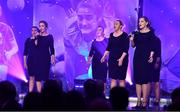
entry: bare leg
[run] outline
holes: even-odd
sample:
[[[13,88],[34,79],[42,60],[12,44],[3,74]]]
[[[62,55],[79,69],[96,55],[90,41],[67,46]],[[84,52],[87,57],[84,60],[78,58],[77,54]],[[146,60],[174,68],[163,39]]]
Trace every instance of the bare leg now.
[[[34,87],[35,77],[34,76],[30,76],[29,81],[29,92],[32,92]]]
[[[149,88],[150,84],[143,84],[142,87],[143,98],[143,102],[142,106],[145,107],[146,107],[148,103],[149,90],[150,86]]]
[[[106,92],[106,83],[104,83],[104,95]]]
[[[140,106],[141,104],[141,97],[142,85],[138,84],[136,84],[136,88],[137,100],[137,106]]]
[[[160,100],[160,87],[159,82],[156,82],[155,85],[155,98],[156,98],[155,102],[159,102]]]
[[[119,86],[121,87],[125,87],[125,80],[119,80]]]
[[[111,79],[111,88],[115,87],[117,82],[115,79]]]
[[[42,89],[42,85],[41,81],[37,81],[36,83],[37,87],[37,90],[40,94]]]

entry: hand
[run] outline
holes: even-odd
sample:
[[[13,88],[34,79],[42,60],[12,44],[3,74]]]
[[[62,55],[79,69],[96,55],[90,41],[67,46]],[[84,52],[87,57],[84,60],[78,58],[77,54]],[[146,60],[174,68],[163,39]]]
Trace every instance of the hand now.
[[[148,62],[151,63],[153,62],[153,56],[150,56]]]
[[[38,40],[36,38],[35,40],[35,44],[37,47],[38,43]]]
[[[105,62],[105,57],[103,56],[100,61],[101,61],[101,63]]]
[[[122,66],[123,62],[123,58],[122,60],[121,58],[117,60],[118,62],[118,66]]]
[[[5,51],[5,55],[7,60],[10,60],[12,56],[11,52],[7,51]]]
[[[55,56],[53,55],[51,55],[51,64],[55,65]]]
[[[91,64],[92,57],[88,57],[87,63],[90,64]]]
[[[134,40],[134,36],[131,32],[130,37],[130,41],[133,41]]]
[[[154,68],[157,69],[159,68],[159,64],[157,63],[155,63]]]

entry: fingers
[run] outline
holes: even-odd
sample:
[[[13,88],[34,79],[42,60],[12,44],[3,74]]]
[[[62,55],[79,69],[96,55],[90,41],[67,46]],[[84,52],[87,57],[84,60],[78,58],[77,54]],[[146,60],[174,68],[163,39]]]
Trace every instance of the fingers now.
[[[154,62],[153,61],[153,58],[151,56],[148,61],[150,63]]]
[[[118,63],[118,66],[122,66],[122,63]]]
[[[106,60],[104,58],[101,58],[101,63],[102,63]]]

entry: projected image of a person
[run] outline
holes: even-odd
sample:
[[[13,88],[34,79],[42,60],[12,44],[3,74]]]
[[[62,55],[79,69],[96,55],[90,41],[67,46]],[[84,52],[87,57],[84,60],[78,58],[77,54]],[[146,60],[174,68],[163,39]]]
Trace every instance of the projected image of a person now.
[[[18,48],[15,38],[13,31],[7,24],[1,21],[0,22],[0,81],[2,80],[6,80],[7,75],[8,71],[8,64],[11,60],[11,59],[13,56],[14,55],[18,52]],[[4,16],[3,15],[2,8],[0,5],[0,17]]]
[[[149,19],[147,17],[143,16],[144,17],[139,18],[139,24],[138,22],[139,28],[139,29],[138,33],[131,35],[130,39],[132,48],[136,47],[134,55],[133,64],[134,75],[134,79],[136,86],[137,102],[137,106],[136,104],[135,108],[142,108],[146,109],[146,108],[148,105],[148,100],[149,94],[150,84],[152,77],[153,73],[152,73],[154,70],[153,65],[155,50],[156,45],[154,45],[156,37],[155,39],[155,36],[154,31],[151,26]],[[143,98],[142,102],[141,100],[141,95]]]
[[[98,26],[98,25],[105,26],[105,24],[103,20],[102,19],[102,14],[101,9],[98,5],[100,4],[96,4],[90,0],[83,0],[78,4],[76,9],[75,11],[71,10],[72,12],[66,24],[66,28],[64,40],[64,44],[66,53],[65,54],[66,72],[66,76],[72,78],[68,80],[70,80],[70,83],[73,83],[75,77],[85,74],[88,74],[89,64],[86,63],[89,52],[91,45],[92,41],[95,39],[96,35],[96,30]]]

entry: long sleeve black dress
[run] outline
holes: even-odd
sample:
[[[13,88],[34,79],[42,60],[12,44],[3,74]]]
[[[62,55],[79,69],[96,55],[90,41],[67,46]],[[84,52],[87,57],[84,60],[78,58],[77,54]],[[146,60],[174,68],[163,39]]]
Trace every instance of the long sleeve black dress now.
[[[150,82],[151,82],[151,77],[153,69],[153,63],[149,63],[148,61],[150,56],[150,52],[155,50],[154,45],[155,39],[154,32],[152,31],[148,31],[150,32],[144,33],[139,32],[135,34],[134,39],[135,47],[136,47],[134,55],[133,64],[134,76],[134,80],[136,84],[146,84]]]
[[[102,41],[98,41],[94,40],[92,43],[91,48],[89,54],[90,57],[94,57],[92,59],[92,75],[93,79],[96,79],[101,80],[105,82],[106,82],[107,72],[107,64],[106,62],[102,63],[100,62],[102,61],[100,61],[106,49],[108,41],[108,39],[103,39]]]
[[[50,35],[44,36],[39,36],[37,37],[38,41],[37,48],[38,49],[37,62],[38,68],[37,66],[38,72],[38,76],[36,80],[43,81],[47,80],[49,77],[50,70],[51,60],[51,55],[54,55],[55,53],[54,47],[54,43],[53,36],[49,34]]]
[[[110,39],[109,37],[108,45],[106,50],[110,52],[108,62],[109,73],[109,77],[113,79],[125,80],[127,71],[128,61],[128,55],[129,45],[129,41],[127,33],[123,32],[120,36],[116,37],[113,36],[113,33],[110,34]],[[123,53],[127,53],[127,54],[124,59],[123,62],[122,66],[118,66],[118,62],[117,60],[121,57]]]

